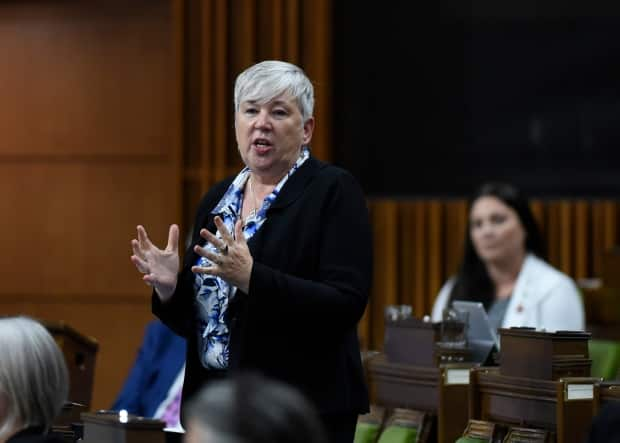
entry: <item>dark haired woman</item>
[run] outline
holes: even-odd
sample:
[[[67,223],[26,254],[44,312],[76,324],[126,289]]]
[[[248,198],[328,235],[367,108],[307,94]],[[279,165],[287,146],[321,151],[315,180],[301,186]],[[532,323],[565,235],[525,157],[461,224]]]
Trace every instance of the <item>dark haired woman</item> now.
[[[445,284],[436,298],[432,313],[432,321],[441,321],[443,311],[454,300],[466,300],[483,302],[494,328],[520,326],[532,327],[549,331],[564,330],[583,330],[585,326],[584,308],[580,294],[573,280],[545,261],[541,237],[528,203],[514,186],[500,183],[489,183],[482,186],[471,201],[468,226],[463,256],[458,274]]]

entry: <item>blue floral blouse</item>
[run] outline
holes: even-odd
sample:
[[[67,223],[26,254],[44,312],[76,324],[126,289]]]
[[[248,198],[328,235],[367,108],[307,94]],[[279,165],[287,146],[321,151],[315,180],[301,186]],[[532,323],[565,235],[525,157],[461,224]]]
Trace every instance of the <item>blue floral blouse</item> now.
[[[198,329],[199,357],[204,367],[210,369],[224,369],[228,367],[229,355],[229,341],[230,333],[225,318],[229,300],[233,298],[237,288],[229,284],[219,277],[203,274],[196,274],[194,288],[196,296],[195,301],[198,319]],[[217,205],[211,213],[220,216],[229,231],[234,234],[234,226],[241,213],[245,185],[251,171],[246,167],[235,178]],[[260,209],[254,216],[247,219],[242,231],[246,240],[250,239],[260,228],[266,219],[267,211],[277,197],[281,189],[288,179],[309,157],[309,148],[304,147],[297,161],[271,192],[264,200]],[[196,262],[196,266],[206,266],[210,265],[210,260],[204,257],[200,257]],[[220,253],[214,245],[207,243],[205,248],[215,253]],[[218,230],[215,237],[222,238]]]

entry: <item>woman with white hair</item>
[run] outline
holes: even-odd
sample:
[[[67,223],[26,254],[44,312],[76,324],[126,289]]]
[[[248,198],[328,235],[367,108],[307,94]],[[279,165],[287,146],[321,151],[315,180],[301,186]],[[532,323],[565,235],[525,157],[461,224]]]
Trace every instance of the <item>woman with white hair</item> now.
[[[364,380],[357,334],[357,325],[366,307],[372,272],[371,232],[367,207],[361,187],[348,172],[315,159],[309,147],[315,125],[313,85],[300,67],[281,61],[264,61],[248,68],[237,77],[234,94],[235,130],[238,150],[245,167],[237,174],[213,186],[200,203],[195,221],[191,244],[180,267],[177,251],[178,226],[170,227],[167,249],[161,250],[152,244],[143,226],[138,226],[137,239],[132,240],[132,261],[144,275],[143,280],[154,287],[153,311],[165,323],[188,341],[183,401],[188,400],[204,383],[224,377],[231,371],[250,369],[298,388],[317,408],[332,442],[353,442],[357,414],[368,411],[368,395]]]
[[[67,399],[69,388],[68,372],[63,355],[53,338],[41,324],[31,318],[23,317],[0,317],[0,443],[14,443],[63,442],[59,437],[47,434]]]

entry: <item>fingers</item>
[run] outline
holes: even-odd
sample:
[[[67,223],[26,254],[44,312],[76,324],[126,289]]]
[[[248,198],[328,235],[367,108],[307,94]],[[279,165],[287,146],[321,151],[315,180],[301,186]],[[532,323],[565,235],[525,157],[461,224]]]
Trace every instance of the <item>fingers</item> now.
[[[222,251],[226,248],[227,244],[226,242],[221,239],[218,238],[213,234],[206,229],[202,229],[200,232],[201,237],[202,237],[215,246],[218,250]]]
[[[140,225],[137,226],[138,239],[139,247],[143,250],[149,249],[150,248],[154,246],[148,237],[148,236],[144,227]]]
[[[134,239],[131,240],[131,244],[132,250],[134,255],[138,257],[142,260],[146,260],[146,258],[143,252],[140,248],[138,240]]]
[[[136,255],[132,255],[130,258],[132,262],[136,267],[138,271],[144,274],[148,274],[150,272],[149,269],[148,263],[143,259]]]
[[[243,241],[245,241],[245,238],[243,234],[243,223],[240,217],[235,224],[235,239]]]
[[[178,251],[179,229],[178,225],[174,224],[172,225],[171,225],[169,229],[168,242],[166,249],[166,250],[174,252]]]
[[[154,286],[156,284],[156,280],[154,276],[151,274],[145,274],[142,279],[145,283],[150,286]]]
[[[226,226],[223,221],[218,215],[214,219],[215,224],[222,238],[226,244],[231,245],[233,244],[234,240],[234,239]]]
[[[213,253],[207,249],[197,245],[194,247],[194,251],[200,256],[208,258],[211,262],[216,264],[220,264],[222,263],[223,255]]]
[[[211,266],[207,266],[203,267],[199,266],[192,266],[191,270],[192,270],[193,273],[200,274],[210,274],[212,275],[216,273],[215,267],[216,266],[212,265]]]

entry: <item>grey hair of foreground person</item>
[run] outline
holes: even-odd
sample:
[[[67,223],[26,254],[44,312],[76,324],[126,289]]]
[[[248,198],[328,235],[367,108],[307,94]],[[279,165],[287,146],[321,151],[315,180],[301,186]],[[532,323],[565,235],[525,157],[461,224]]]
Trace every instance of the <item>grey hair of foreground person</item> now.
[[[302,69],[295,65],[283,61],[269,60],[254,65],[239,74],[235,82],[234,99],[235,112],[239,111],[241,103],[246,101],[255,102],[260,105],[267,103],[284,93],[288,93],[296,100],[304,123],[313,116],[314,100],[314,89],[311,82]]]
[[[69,385],[68,373],[63,354],[51,335],[39,322],[27,317],[0,317],[0,438],[5,438],[23,429],[30,427],[40,427],[47,431],[61,410],[68,397]]]
[[[212,382],[202,389],[190,402],[187,408],[187,416],[188,432],[194,437],[191,443],[321,443],[327,442],[322,424],[313,406],[295,389],[283,383],[253,373],[233,376],[227,379]]]

